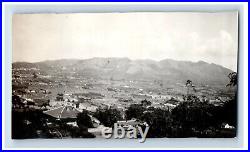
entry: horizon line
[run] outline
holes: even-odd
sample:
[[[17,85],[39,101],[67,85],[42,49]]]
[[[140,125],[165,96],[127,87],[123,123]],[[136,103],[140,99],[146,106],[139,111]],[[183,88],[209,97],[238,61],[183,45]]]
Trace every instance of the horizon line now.
[[[68,58],[54,59],[50,59],[38,61],[31,61],[33,62],[27,61],[12,61],[12,65],[14,63],[22,62],[31,63],[37,63],[53,61],[66,60],[83,60],[98,59],[98,58],[101,59],[113,59],[111,58],[116,59],[114,58],[119,59],[127,59],[133,61],[148,60],[156,62],[160,62],[166,60],[170,60],[184,62],[188,62],[195,63],[204,62],[208,64],[212,64],[217,65],[230,70],[235,72],[235,70],[231,69],[227,67],[225,67],[222,65],[214,63],[210,62],[212,63],[202,60],[195,61],[187,60],[181,60],[169,58],[167,58],[159,60],[146,58],[138,59],[132,59],[128,57],[93,57],[89,58]],[[236,72],[237,72],[237,68],[238,69],[237,67]]]

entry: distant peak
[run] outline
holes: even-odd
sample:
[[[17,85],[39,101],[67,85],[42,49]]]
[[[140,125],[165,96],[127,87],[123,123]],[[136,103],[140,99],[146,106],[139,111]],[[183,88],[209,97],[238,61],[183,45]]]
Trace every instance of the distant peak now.
[[[125,60],[131,60],[127,57],[92,57],[94,58],[89,58],[90,60],[93,59],[99,59],[102,60],[100,59],[113,60],[118,60],[116,59]],[[83,60],[84,60],[84,59],[83,58]]]
[[[196,63],[203,64],[209,64],[207,62],[200,60]]]

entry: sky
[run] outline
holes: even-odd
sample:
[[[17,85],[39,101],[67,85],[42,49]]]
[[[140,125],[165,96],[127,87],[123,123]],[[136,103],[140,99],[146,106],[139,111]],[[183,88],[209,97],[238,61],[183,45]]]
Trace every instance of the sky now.
[[[183,60],[196,62],[201,60],[210,63],[218,64],[230,69],[236,71],[237,67],[238,35],[238,16],[237,12],[204,13],[184,12],[170,12],[166,13],[87,13],[65,14],[15,14],[12,21],[13,27],[12,35],[13,37],[13,62],[21,61],[32,62],[37,62],[46,60],[65,59],[84,59],[96,57],[127,57],[131,59],[150,59],[158,61],[165,59]]]

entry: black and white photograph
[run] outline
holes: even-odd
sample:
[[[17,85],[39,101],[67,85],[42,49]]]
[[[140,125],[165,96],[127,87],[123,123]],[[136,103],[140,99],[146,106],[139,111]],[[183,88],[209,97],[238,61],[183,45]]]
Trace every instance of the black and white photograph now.
[[[237,136],[238,72],[238,14],[237,10],[220,12],[135,12],[121,13],[117,12],[111,13],[15,13],[12,18],[12,63],[11,134],[11,139],[34,139],[103,138],[108,140],[117,139],[136,139],[135,142],[145,143],[150,138],[233,138]]]

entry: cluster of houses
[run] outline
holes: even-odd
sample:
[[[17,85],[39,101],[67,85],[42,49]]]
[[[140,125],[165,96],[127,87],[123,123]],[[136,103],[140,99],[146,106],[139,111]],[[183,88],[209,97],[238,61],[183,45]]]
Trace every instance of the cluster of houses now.
[[[62,106],[71,106],[75,108],[79,111],[86,110],[91,112],[95,112],[97,110],[98,106],[93,104],[91,101],[91,98],[76,94],[57,94],[56,100],[50,102],[50,107],[54,108]]]

